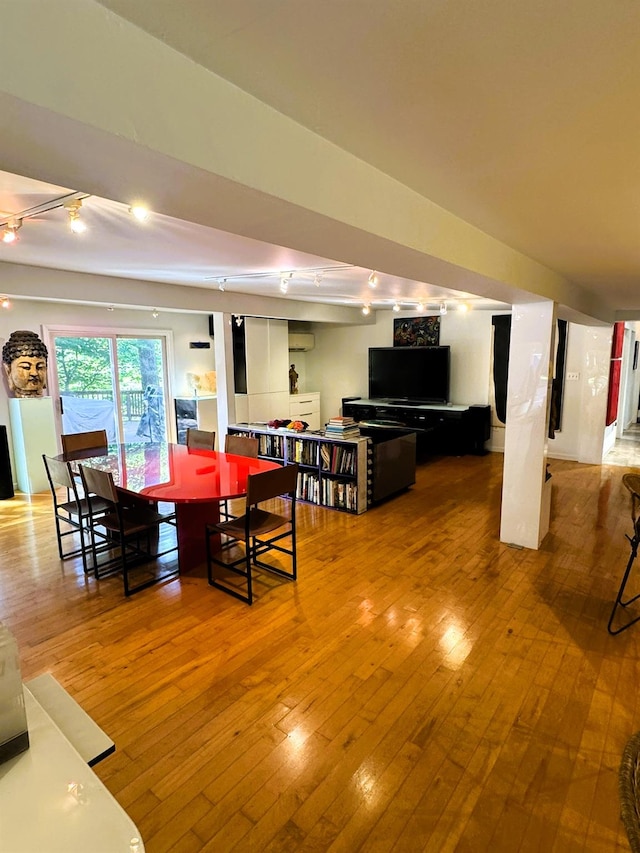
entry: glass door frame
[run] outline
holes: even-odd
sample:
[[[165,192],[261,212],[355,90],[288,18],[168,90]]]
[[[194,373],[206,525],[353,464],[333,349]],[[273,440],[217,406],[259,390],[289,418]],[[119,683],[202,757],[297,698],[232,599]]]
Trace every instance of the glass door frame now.
[[[47,384],[50,396],[54,399],[54,415],[58,442],[62,429],[61,405],[56,358],[55,338],[60,336],[109,338],[112,342],[113,358],[117,366],[117,338],[148,338],[161,340],[164,352],[163,367],[163,377],[165,385],[165,413],[167,441],[176,443],[176,429],[172,406],[173,396],[173,387],[172,378],[174,370],[173,331],[169,329],[146,329],[121,327],[77,326],[51,324],[42,326],[42,338],[48,350],[48,369]],[[119,404],[117,408],[118,430],[123,434],[122,417]],[[119,378],[115,375],[116,390],[119,390]]]

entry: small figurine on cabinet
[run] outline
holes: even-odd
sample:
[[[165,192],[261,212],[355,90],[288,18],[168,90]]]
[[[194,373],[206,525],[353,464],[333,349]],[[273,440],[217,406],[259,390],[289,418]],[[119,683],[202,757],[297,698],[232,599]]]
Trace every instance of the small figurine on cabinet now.
[[[12,332],[8,340],[3,346],[2,355],[3,364],[8,381],[9,388],[15,397],[37,397],[43,395],[43,391],[46,386],[46,377],[48,353],[47,348],[35,332],[24,330]]]
[[[289,378],[290,394],[298,394],[298,374],[295,369],[295,364],[291,364],[289,372]]]

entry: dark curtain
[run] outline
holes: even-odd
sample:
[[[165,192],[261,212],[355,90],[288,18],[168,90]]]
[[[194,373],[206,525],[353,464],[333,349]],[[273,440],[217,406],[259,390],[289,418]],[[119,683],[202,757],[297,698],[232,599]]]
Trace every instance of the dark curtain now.
[[[506,423],[507,382],[508,378],[509,356],[511,325],[511,315],[496,315],[491,318],[494,330],[493,374],[496,409],[496,416],[500,422]]]

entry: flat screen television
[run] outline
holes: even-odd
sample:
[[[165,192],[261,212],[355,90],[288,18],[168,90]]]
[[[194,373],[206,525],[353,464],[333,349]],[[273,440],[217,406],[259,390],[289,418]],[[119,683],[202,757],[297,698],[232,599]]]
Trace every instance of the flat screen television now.
[[[450,346],[433,346],[431,347],[386,347],[369,349],[369,398],[391,401],[425,403],[447,403],[449,399],[450,361]]]

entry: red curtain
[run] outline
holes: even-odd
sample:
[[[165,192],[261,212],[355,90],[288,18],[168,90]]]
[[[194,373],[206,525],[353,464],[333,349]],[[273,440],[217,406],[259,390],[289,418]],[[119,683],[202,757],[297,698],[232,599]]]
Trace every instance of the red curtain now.
[[[606,426],[611,425],[617,418],[620,384],[622,356],[624,337],[624,322],[616,322],[614,326],[611,355],[607,408]]]

